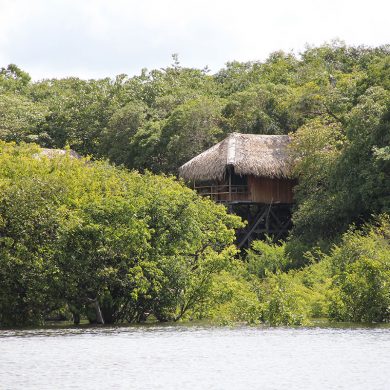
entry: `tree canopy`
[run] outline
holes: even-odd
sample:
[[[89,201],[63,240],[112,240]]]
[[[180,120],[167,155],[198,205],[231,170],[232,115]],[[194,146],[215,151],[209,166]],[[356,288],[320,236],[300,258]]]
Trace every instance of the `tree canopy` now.
[[[348,253],[354,266],[330,272],[325,265],[311,265],[293,280],[288,271],[319,259],[341,259],[348,250],[348,239],[362,246],[386,242],[388,235],[376,227],[355,231],[377,215],[384,215],[383,230],[388,231],[386,216],[390,211],[390,47],[352,47],[336,41],[316,47],[308,47],[300,54],[274,52],[265,61],[231,62],[214,75],[207,70],[182,67],[176,54],[171,65],[163,69],[143,70],[136,76],[119,75],[112,79],[86,80],[74,78],[44,80],[33,82],[27,72],[12,64],[0,69],[0,284],[0,324],[36,323],[66,306],[75,315],[102,316],[108,321],[140,321],[151,314],[162,321],[197,315],[202,312],[224,317],[224,309],[231,317],[260,318],[271,323],[298,323],[306,316],[300,305],[307,298],[306,278],[316,278],[338,294],[339,301],[328,305],[320,285],[314,311],[338,318],[364,320],[361,308],[352,315],[346,308],[353,306],[347,272],[368,291],[371,283],[382,305],[368,314],[369,320],[388,318],[383,306],[388,300],[382,289],[388,282],[387,247],[369,252],[365,258]],[[292,141],[290,152],[295,159],[296,188],[292,230],[286,243],[280,246],[263,243],[254,244],[248,255],[245,270],[234,262],[234,230],[242,223],[223,208],[197,196],[174,178],[180,165],[227,136],[231,132],[262,134],[290,134]],[[41,156],[38,146],[52,148],[71,148],[87,159],[75,160],[68,156],[49,159]],[[372,270],[373,279],[368,281],[362,276],[363,268]],[[303,283],[295,296],[296,279]],[[211,299],[221,305],[213,309]],[[253,278],[261,279],[260,286]]]
[[[374,48],[360,46],[351,48],[338,40],[318,47],[309,47],[298,55],[280,52],[273,53],[263,62],[230,62],[216,74],[210,74],[209,69],[182,68],[177,55],[173,55],[173,65],[157,70],[142,70],[140,75],[132,77],[120,75],[113,79],[85,80],[74,78],[45,80],[33,83],[28,74],[12,64],[0,71],[0,138],[7,141],[36,142],[42,146],[62,148],[68,145],[78,153],[96,158],[107,158],[115,164],[142,171],[176,174],[180,165],[232,132],[267,134],[292,134],[294,139],[294,152],[298,157],[297,173],[300,184],[297,188],[293,237],[305,246],[332,240],[346,229],[350,223],[364,221],[370,214],[388,211],[389,163],[389,79],[390,49],[388,45]]]
[[[35,146],[0,143],[0,325],[41,323],[52,312],[65,306],[75,314],[86,313],[92,303],[98,302],[106,322],[139,321],[152,314],[160,320],[177,320],[201,303],[210,286],[210,277],[228,267],[236,251],[233,245],[236,228],[243,226],[239,218],[228,214],[223,207],[200,197],[182,184],[169,177],[138,173],[112,167],[108,163],[74,159],[70,155],[45,158]]]

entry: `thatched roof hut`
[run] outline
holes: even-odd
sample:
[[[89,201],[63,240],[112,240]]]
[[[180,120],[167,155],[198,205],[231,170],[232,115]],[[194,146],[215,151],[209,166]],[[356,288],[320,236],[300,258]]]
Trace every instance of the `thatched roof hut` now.
[[[179,175],[184,179],[192,184],[194,189],[201,195],[226,204],[231,212],[235,212],[248,222],[247,228],[239,230],[237,245],[241,247],[248,244],[252,239],[264,238],[264,234],[274,237],[276,241],[281,237],[285,237],[291,224],[291,207],[294,202],[294,188],[296,181],[292,176],[292,161],[287,150],[291,139],[286,135],[263,135],[232,133],[222,141],[190,160],[179,168]]]
[[[291,177],[292,165],[288,154],[287,147],[290,141],[289,136],[285,135],[263,135],[232,133],[222,141],[190,160],[179,168],[179,175],[186,180],[191,181],[222,181],[225,177],[228,168],[234,168],[234,174],[242,176],[247,175],[269,178],[287,179]]]
[[[61,149],[60,149],[41,148],[41,150],[39,154],[40,156],[44,156],[50,158],[58,157],[63,156],[69,155],[69,157],[79,159],[81,159],[81,156],[76,152],[70,149],[69,150]]]

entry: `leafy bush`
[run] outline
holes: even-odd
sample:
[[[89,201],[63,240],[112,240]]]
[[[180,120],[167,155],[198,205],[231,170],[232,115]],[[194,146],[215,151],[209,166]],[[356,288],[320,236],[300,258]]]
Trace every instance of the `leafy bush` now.
[[[363,322],[378,322],[390,320],[390,222],[388,216],[382,216],[377,225],[367,225],[361,230],[351,230],[344,234],[341,244],[335,247],[329,257],[332,266],[333,282],[330,298],[330,317],[336,320]]]
[[[0,145],[0,281],[0,325],[40,324],[54,311],[66,306],[72,311],[76,320],[84,313],[91,318],[90,307],[96,308],[96,320],[101,309],[106,322],[143,321],[152,313],[161,321],[180,319],[207,296],[212,286],[212,277],[228,267],[236,253],[233,243],[235,236],[233,229],[242,225],[238,217],[227,214],[225,208],[200,197],[173,178],[133,172],[115,168],[104,162],[73,159],[69,156],[45,158],[36,146],[4,144]]]
[[[247,268],[250,273],[260,278],[264,278],[269,273],[275,273],[279,271],[285,271],[289,269],[291,262],[285,252],[285,243],[274,244],[269,238],[267,241],[263,241],[257,240],[252,243],[251,248],[247,251],[247,255],[246,259],[247,263]]]
[[[230,324],[243,322],[249,324],[257,324],[260,320],[261,308],[256,291],[256,284],[254,280],[248,280],[245,276],[245,271],[242,265],[237,263],[234,268],[217,275],[213,278],[213,287],[211,291],[208,310],[205,317],[210,319],[214,322],[221,324]]]
[[[272,326],[285,325],[301,325],[307,322],[308,312],[306,303],[297,289],[291,277],[286,274],[277,274],[269,277],[264,284],[261,300],[261,321]]]
[[[327,294],[331,280],[327,262],[319,260],[324,256],[321,252],[307,252],[301,263],[309,264],[300,270],[292,270],[296,265],[286,253],[286,244],[277,245],[270,242],[255,241],[248,252],[247,261],[247,271],[258,278],[258,295],[261,306],[261,313],[260,317],[263,322],[273,325],[296,325],[308,322],[309,318],[322,317],[326,316],[328,311],[328,301]]]

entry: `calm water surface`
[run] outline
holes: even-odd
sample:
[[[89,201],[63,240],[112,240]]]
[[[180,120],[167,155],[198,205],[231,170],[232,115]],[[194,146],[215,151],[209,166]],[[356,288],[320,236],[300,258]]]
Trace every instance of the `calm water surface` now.
[[[160,389],[363,389],[390,389],[390,328],[333,329],[329,328],[226,328],[170,326],[162,327],[148,327],[106,328],[84,328],[7,331],[0,329],[0,389]]]

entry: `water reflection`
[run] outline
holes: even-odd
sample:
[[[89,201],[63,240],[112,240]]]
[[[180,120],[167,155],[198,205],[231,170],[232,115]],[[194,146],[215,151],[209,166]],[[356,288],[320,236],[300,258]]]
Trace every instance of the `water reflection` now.
[[[296,328],[239,327],[233,328],[209,327],[205,325],[187,326],[160,326],[106,327],[91,327],[27,330],[0,330],[0,389],[11,389],[189,389],[344,389],[390,389],[390,380],[387,373],[390,362],[390,330],[388,326],[374,328],[345,326],[341,328],[318,327]]]

